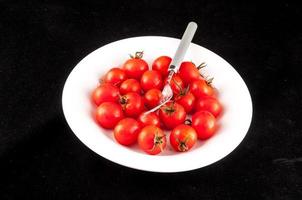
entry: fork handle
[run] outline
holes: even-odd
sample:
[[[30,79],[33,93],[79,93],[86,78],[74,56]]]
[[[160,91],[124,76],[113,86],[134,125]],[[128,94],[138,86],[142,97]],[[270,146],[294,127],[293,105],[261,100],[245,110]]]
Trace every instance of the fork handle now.
[[[177,73],[178,70],[182,61],[193,38],[197,28],[197,24],[194,22],[190,22],[187,26],[187,27],[183,35],[179,45],[173,58],[170,66],[169,67],[168,71],[173,71],[173,73]]]

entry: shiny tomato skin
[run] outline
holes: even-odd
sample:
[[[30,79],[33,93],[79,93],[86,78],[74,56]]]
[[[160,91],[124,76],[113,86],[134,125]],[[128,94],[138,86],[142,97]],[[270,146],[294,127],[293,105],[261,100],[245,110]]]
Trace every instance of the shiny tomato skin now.
[[[166,77],[168,74],[168,69],[172,60],[172,58],[168,56],[161,56],[154,60],[154,61],[152,65],[152,69],[157,71],[163,76],[161,77]]]
[[[144,95],[144,98],[145,104],[147,108],[151,109],[159,105],[161,97],[162,97],[162,94],[160,90],[156,89],[150,89],[152,90],[148,90]]]
[[[190,92],[186,92],[188,93],[181,95],[177,97],[176,98],[176,102],[183,106],[185,110],[186,113],[190,113],[193,109],[195,104],[195,99],[194,95]]]
[[[180,124],[174,128],[170,134],[170,143],[174,150],[180,152],[182,152],[190,150],[195,144],[197,140],[197,134],[195,130],[195,129],[188,125],[182,124]]]
[[[137,142],[137,138],[139,133],[141,129],[141,127],[138,121],[132,118],[124,118],[118,122],[114,129],[114,137],[117,142],[123,145],[127,146],[132,145]]]
[[[192,93],[196,98],[200,98],[208,96],[215,96],[215,92],[214,88],[210,85],[204,80],[194,80],[190,85],[190,90]]]
[[[139,119],[137,119],[141,126],[142,127],[148,126],[149,125],[153,125],[159,127],[160,127],[160,123],[159,116],[154,112],[146,114],[142,113],[138,118]]]
[[[131,117],[135,118],[139,116],[144,110],[144,105],[142,97],[138,94],[133,92],[131,92],[121,96],[120,101],[120,105],[122,106],[124,113],[127,117]]]
[[[186,62],[182,62],[182,63],[179,70],[179,74],[181,78],[187,86],[189,84],[194,80],[197,80],[201,78],[201,77],[200,73],[195,64],[191,62],[185,61]]]
[[[126,94],[130,92],[134,92],[140,94],[141,94],[141,90],[142,91],[140,83],[135,79],[128,79],[124,81],[123,81],[120,86],[120,89],[119,90],[121,95],[122,95]]]
[[[122,108],[119,104],[112,102],[105,102],[98,106],[95,113],[96,122],[97,121],[103,128],[110,129],[114,128],[117,123],[122,119],[124,118],[124,116]]]
[[[217,98],[211,97],[204,97],[206,98],[201,98],[196,101],[195,108],[196,111],[203,111],[201,110],[207,111],[213,114],[216,118],[221,115],[222,111],[223,111],[223,107],[221,103],[219,102]]]
[[[140,58],[130,58],[132,59],[128,59],[124,64],[122,68],[125,72],[128,78],[133,78],[139,80],[141,80],[140,79],[144,72],[148,70],[148,65],[145,60],[144,60]]]
[[[159,115],[160,119],[164,126],[166,128],[169,130],[174,128],[178,125],[183,123],[184,122],[186,117],[186,113],[183,107],[179,104],[175,102],[168,102],[160,108],[159,113]]]
[[[108,83],[103,83],[105,84],[102,84],[95,89],[92,94],[92,100],[97,106],[104,102],[117,102],[119,98],[119,89],[113,85]]]
[[[109,83],[115,86],[119,86],[124,80],[126,80],[127,77],[125,71],[119,68],[113,68],[109,70],[105,75],[102,80],[105,83]]]
[[[163,85],[162,77],[161,76],[159,72],[154,70],[147,70],[149,71],[145,71],[141,78],[140,82],[142,89],[146,92],[151,89],[157,89],[161,90]]]
[[[140,149],[151,155],[155,155],[161,153],[164,149],[166,146],[166,137],[163,131],[158,127],[153,125],[151,125],[144,127],[140,132],[138,138],[138,142]]]
[[[196,112],[192,117],[192,127],[196,130],[198,138],[198,139],[203,140],[207,139],[213,136],[217,129],[216,120],[215,118],[210,112],[206,111],[198,111],[200,112]]]
[[[185,85],[181,78],[180,77],[178,73],[176,74],[174,74],[170,82],[170,85],[174,95],[179,95],[180,92],[185,89]],[[167,81],[167,77],[164,82],[164,85]]]

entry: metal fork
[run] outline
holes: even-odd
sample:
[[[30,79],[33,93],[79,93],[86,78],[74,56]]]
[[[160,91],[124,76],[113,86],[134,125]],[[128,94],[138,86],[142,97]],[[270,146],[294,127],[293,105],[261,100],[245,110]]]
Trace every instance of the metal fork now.
[[[157,110],[163,105],[169,101],[173,96],[173,92],[171,88],[170,83],[174,74],[177,73],[178,70],[183,59],[192,40],[197,28],[197,24],[194,22],[190,22],[187,26],[187,27],[182,37],[182,38],[170,65],[168,69],[169,72],[166,84],[163,89],[162,92],[162,97],[161,97],[159,105],[144,113],[145,114],[147,114],[153,112]]]

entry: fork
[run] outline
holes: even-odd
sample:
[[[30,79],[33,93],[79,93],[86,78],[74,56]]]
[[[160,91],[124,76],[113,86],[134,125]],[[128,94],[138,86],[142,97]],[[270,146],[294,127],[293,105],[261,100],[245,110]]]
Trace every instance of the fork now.
[[[170,83],[174,74],[177,73],[178,70],[183,59],[192,40],[197,28],[197,24],[194,22],[190,22],[187,26],[182,38],[170,65],[168,69],[169,73],[168,72],[168,77],[165,85],[162,91],[162,97],[161,97],[159,105],[144,113],[145,114],[147,114],[153,112],[157,110],[163,105],[169,101],[173,96],[173,92],[171,88]]]

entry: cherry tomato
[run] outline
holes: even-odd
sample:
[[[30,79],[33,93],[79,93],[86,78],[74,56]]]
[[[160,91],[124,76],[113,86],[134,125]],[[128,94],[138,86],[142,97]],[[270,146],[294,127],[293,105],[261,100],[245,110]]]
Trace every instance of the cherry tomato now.
[[[125,71],[119,68],[113,68],[109,70],[103,78],[103,80],[105,83],[109,83],[113,85],[118,86],[125,80],[126,80],[126,75]]]
[[[172,60],[169,56],[161,56],[154,60],[154,61],[152,65],[152,69],[157,71],[163,76],[161,77],[166,77],[168,74],[168,69],[170,64]]]
[[[175,98],[176,102],[183,106],[185,110],[186,113],[190,113],[192,110],[194,106],[195,101],[195,97],[194,96],[191,92],[187,91],[183,93],[181,91],[180,95]]]
[[[162,78],[158,71],[152,70],[147,70],[149,71],[145,71],[141,78],[141,82],[140,80],[141,86],[145,92],[151,89],[157,89],[161,90],[163,85]]]
[[[144,106],[142,98],[139,94],[132,92],[130,92],[125,95],[121,96],[120,101],[120,103],[126,116],[131,117],[135,117],[139,116],[142,111],[144,110]]]
[[[139,82],[135,79],[128,79],[124,81],[123,81],[120,86],[120,94],[124,95],[125,94],[130,92],[134,92],[140,94],[141,92],[141,87]]]
[[[216,98],[210,97],[204,97],[206,98],[201,98],[196,101],[195,108],[196,111],[200,111],[202,110],[207,111],[211,113],[217,118],[221,113],[223,109],[223,108],[221,104]]]
[[[197,134],[195,130],[191,126],[183,124],[181,124],[176,127],[173,130],[170,135],[170,143],[172,147],[173,147],[175,151],[179,151],[182,152],[187,151],[193,147],[196,142],[197,138]]]
[[[179,74],[181,78],[187,86],[189,84],[194,80],[198,80],[202,78],[198,69],[194,63],[192,62],[182,62],[182,63],[179,70]]]
[[[152,90],[148,90],[144,95],[144,99],[146,107],[151,108],[149,109],[156,107],[154,106],[158,106],[161,98],[162,96],[162,94],[160,90],[156,89],[150,89]]]
[[[208,84],[206,80],[196,80],[192,82],[190,86],[190,90],[196,98],[199,98],[207,96],[214,96],[215,94],[215,92],[213,88],[210,84]]]
[[[150,113],[146,114],[142,113],[138,118],[138,122],[140,123],[141,127],[144,127],[148,125],[154,125],[158,127],[160,127],[160,122],[159,117],[156,113],[152,112],[154,113]]]
[[[178,95],[181,91],[185,89],[185,85],[184,83],[178,74],[174,74],[171,80],[170,85],[174,95]],[[165,84],[167,81],[167,77],[164,82]]]
[[[149,125],[149,126],[144,127],[139,134],[138,139],[138,143],[140,148],[147,153],[151,155],[159,154],[159,153],[163,151],[166,146],[166,138],[164,132],[158,127],[153,125]]]
[[[126,74],[128,78],[133,78],[139,80],[144,72],[148,70],[148,64],[142,59],[143,53],[144,52],[136,52],[135,57],[131,57],[131,59],[129,59],[124,63],[123,67],[122,67]]]
[[[114,137],[116,140],[118,142],[123,145],[128,146],[133,144],[136,143],[138,135],[141,129],[139,122],[132,118],[125,118],[121,120],[120,120],[114,129]]]
[[[117,102],[119,98],[119,91],[117,87],[113,86],[113,85],[108,83],[104,83],[95,89],[92,94],[92,99],[93,101],[97,106],[104,102]]]
[[[159,116],[161,121],[167,129],[172,129],[176,127],[177,125],[181,124],[185,121],[186,115],[186,113],[184,109],[180,104],[173,102],[168,102],[160,108],[159,112]]]
[[[217,128],[216,121],[215,117],[209,112],[207,111],[198,111],[200,112],[196,112],[192,117],[192,126],[196,131],[199,139],[204,140],[210,138],[215,132]]]
[[[114,128],[114,127],[124,116],[122,108],[119,104],[112,102],[105,102],[101,104],[101,105],[97,107],[95,115],[97,121],[103,128],[110,129]]]

